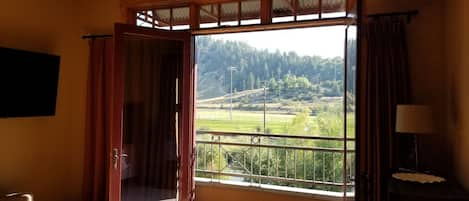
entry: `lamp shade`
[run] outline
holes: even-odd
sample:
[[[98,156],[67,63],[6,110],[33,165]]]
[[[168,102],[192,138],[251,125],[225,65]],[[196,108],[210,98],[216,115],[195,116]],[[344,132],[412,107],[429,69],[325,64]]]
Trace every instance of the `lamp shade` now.
[[[422,105],[398,105],[396,113],[396,132],[402,133],[419,134],[430,134],[434,132],[432,112],[428,106]]]

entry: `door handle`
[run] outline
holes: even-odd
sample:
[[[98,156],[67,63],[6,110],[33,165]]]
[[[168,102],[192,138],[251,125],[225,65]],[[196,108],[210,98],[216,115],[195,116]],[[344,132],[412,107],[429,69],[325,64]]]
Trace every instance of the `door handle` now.
[[[119,154],[119,150],[118,148],[114,148],[113,151],[112,155],[113,167],[115,169],[119,168],[118,167],[119,160],[122,158],[128,157],[128,154],[123,154],[125,153]]]
[[[117,170],[120,156],[119,155],[119,150],[116,148],[114,148],[113,151],[112,159],[113,163],[113,167],[116,171]]]

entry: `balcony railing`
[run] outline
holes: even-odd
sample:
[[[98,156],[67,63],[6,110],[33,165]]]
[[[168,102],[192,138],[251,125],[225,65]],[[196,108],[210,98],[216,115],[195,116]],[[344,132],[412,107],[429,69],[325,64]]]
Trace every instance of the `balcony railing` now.
[[[353,192],[355,173],[355,159],[354,140],[350,138],[309,136],[304,136],[280,134],[243,133],[231,132],[197,131],[197,148],[196,177],[217,180],[224,180],[244,182],[252,184],[265,184],[306,189],[321,190],[336,192]]]

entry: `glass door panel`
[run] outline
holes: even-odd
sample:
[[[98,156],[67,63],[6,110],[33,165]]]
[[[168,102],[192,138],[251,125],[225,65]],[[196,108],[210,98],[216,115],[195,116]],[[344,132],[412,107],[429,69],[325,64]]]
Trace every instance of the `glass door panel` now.
[[[178,71],[182,66],[183,42],[177,41],[154,39],[135,39],[129,38],[124,40],[125,54],[125,83],[123,137],[121,161],[121,201],[176,200],[177,192],[177,157],[176,108],[176,82]]]
[[[116,113],[112,118],[112,136],[110,136],[110,152],[108,185],[109,201],[144,201],[175,200],[188,201],[191,196],[192,188],[191,162],[192,154],[192,133],[188,116],[192,116],[191,101],[186,101],[182,106],[181,99],[190,100],[192,87],[191,82],[191,36],[189,32],[179,31],[167,31],[138,27],[132,25],[116,24],[114,39],[114,67],[110,73],[114,73],[117,77],[113,82],[113,91],[108,95],[116,102],[111,106]]]

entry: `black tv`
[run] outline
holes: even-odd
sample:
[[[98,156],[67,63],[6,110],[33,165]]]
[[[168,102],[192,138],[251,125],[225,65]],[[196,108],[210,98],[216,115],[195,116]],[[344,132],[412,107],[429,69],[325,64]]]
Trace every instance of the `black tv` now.
[[[59,73],[60,57],[55,55],[46,54],[0,47],[0,118],[17,117],[50,116],[55,116]]]

